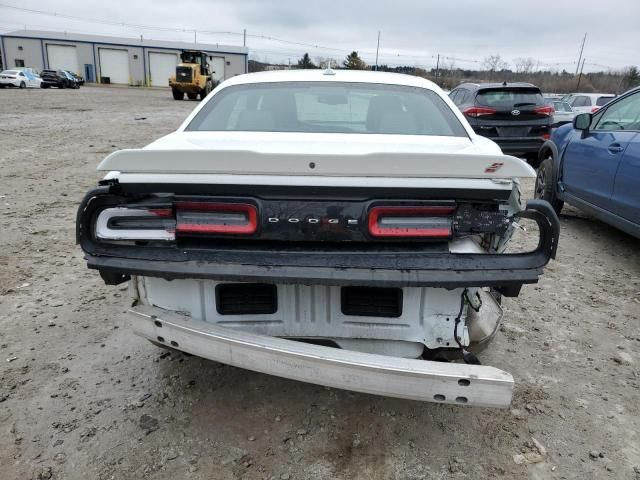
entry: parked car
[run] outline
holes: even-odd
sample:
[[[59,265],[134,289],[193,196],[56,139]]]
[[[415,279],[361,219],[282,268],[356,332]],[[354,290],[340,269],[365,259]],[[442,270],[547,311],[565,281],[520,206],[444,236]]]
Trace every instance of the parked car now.
[[[66,76],[72,83],[72,88],[76,88],[76,89],[80,88],[80,83],[78,79],[71,72],[64,70],[62,71]]]
[[[75,73],[68,70],[64,70],[67,75],[72,77],[72,79],[76,82],[78,86],[84,85],[85,82],[83,77]]]
[[[34,88],[39,88],[41,83],[38,78],[27,72],[12,69],[0,72],[0,88],[9,87],[25,88],[29,87]]]
[[[67,74],[62,70],[44,70],[41,72],[42,84],[42,88],[48,88],[53,86],[61,89],[68,88],[79,88],[77,84],[74,79]]]
[[[31,74],[36,77],[40,77],[39,72],[39,71],[31,67],[14,67],[13,70],[16,70],[26,72]]]
[[[554,109],[553,120],[552,128],[556,128],[567,123],[571,123],[575,117],[575,113],[569,103],[560,101],[559,100],[555,100],[550,102]]]
[[[541,163],[537,176],[535,190],[536,198],[547,200],[559,214],[565,202],[590,213],[602,220],[640,239],[640,88],[636,88],[608,103],[595,114],[585,113],[577,115],[571,125],[566,125],[555,130],[550,141],[546,142],[540,152]]]
[[[609,102],[615,98],[615,94],[591,93],[573,93],[562,99],[569,103],[576,114],[585,113],[594,113]]]
[[[435,84],[419,77],[388,73],[345,70],[300,70],[254,73],[230,78],[204,99],[178,130],[140,149],[118,151],[108,156],[97,168],[109,174],[83,200],[78,210],[77,238],[90,268],[97,269],[108,285],[131,281],[133,330],[153,342],[235,366],[337,388],[441,403],[506,407],[512,398],[512,375],[492,367],[480,365],[471,350],[487,345],[498,329],[502,315],[500,296],[517,296],[523,284],[536,282],[558,246],[559,222],[549,203],[535,199],[521,205],[518,177],[535,177],[535,171],[521,159],[503,155],[496,143],[476,134],[464,117]],[[506,253],[508,241],[522,217],[537,222],[535,251]],[[462,359],[468,364],[438,362]]]
[[[539,149],[550,136],[554,110],[552,106],[546,103],[539,88],[529,83],[467,83],[459,85],[448,95],[462,112],[476,133],[481,136],[489,138],[498,144],[504,153],[524,157],[535,167],[537,163]]]

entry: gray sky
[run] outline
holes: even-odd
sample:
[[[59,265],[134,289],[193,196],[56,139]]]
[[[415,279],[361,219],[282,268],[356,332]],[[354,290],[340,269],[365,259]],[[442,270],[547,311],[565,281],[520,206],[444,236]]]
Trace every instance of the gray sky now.
[[[608,0],[605,4],[586,0],[564,0],[553,2],[534,0],[485,0],[481,2],[468,0],[354,0],[350,1],[280,0],[137,0],[133,1],[63,0],[45,2],[34,0],[0,0],[0,32],[25,28],[101,34],[171,40],[192,41],[197,30],[197,41],[205,43],[242,44],[242,35],[204,32],[242,32],[246,27],[251,57],[260,60],[294,62],[306,51],[313,57],[332,57],[341,61],[350,50],[358,50],[367,63],[374,63],[377,34],[381,30],[380,63],[392,65],[415,65],[430,68],[435,65],[435,55],[439,53],[446,58],[440,61],[463,68],[477,68],[486,56],[499,53],[512,67],[517,57],[531,57],[539,61],[541,67],[574,71],[583,35],[587,32],[585,72],[640,64],[640,0]],[[2,4],[46,12],[57,12],[55,16],[5,8]],[[314,47],[257,38],[253,34],[318,46]],[[183,29],[188,31],[158,30],[141,26]],[[133,24],[139,27],[116,26],[107,22]],[[99,20],[103,23],[62,17],[66,16]]]

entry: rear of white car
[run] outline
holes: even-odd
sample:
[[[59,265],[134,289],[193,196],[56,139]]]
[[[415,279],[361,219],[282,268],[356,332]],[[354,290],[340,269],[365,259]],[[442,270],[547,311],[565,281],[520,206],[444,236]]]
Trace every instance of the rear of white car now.
[[[40,88],[41,79],[33,74],[32,69],[16,69],[14,70],[7,70],[0,72],[0,87],[32,88]]]
[[[300,71],[245,75],[222,83],[175,132],[141,149],[111,154],[98,168],[109,172],[100,187],[88,193],[78,212],[78,238],[90,267],[98,270],[109,285],[130,280],[134,330],[151,341],[229,364],[299,380],[372,393],[437,402],[503,407],[510,403],[513,380],[507,372],[480,365],[469,349],[484,346],[493,337],[501,318],[500,296],[516,296],[523,284],[536,282],[548,260],[556,254],[558,219],[545,201],[521,205],[517,178],[533,176],[533,170],[519,159],[502,155],[496,144],[475,135],[460,113],[435,85],[419,78],[367,72]],[[538,225],[541,240],[531,253],[509,254],[504,251],[519,218],[527,217]],[[466,363],[441,363],[433,360],[464,359]]]
[[[588,113],[596,113],[601,107],[605,105],[610,101],[615,98],[615,94],[595,93],[573,93],[565,100],[570,104],[575,114]]]
[[[16,70],[5,70],[0,73],[0,87],[9,87],[26,88],[27,84],[27,79],[24,73],[20,71]]]

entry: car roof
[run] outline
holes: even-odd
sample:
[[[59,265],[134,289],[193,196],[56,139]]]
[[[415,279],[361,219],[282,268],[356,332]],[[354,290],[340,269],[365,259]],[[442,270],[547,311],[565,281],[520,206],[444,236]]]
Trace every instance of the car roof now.
[[[516,87],[539,88],[531,83],[523,82],[486,82],[476,83],[468,82],[459,85],[455,88],[463,87],[475,89],[491,88],[512,87]]]
[[[577,93],[571,93],[570,95],[574,96],[578,96],[578,95],[582,96],[599,97],[603,96],[608,97],[615,97],[616,95],[612,93],[596,93],[590,92],[588,93],[584,92],[579,92]]]
[[[286,70],[258,72],[235,76],[223,82],[221,86],[225,87],[235,85],[271,82],[346,82],[399,85],[424,88],[430,90],[441,91],[439,87],[434,83],[421,77],[403,74],[376,71],[346,70],[302,69],[298,70]]]

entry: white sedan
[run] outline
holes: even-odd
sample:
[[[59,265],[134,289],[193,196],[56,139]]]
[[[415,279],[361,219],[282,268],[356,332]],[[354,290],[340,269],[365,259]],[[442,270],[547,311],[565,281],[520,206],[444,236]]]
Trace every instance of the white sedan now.
[[[514,381],[509,373],[479,363],[472,350],[480,351],[494,336],[502,319],[501,296],[517,297],[523,284],[536,283],[546,263],[555,255],[560,223],[547,201],[521,202],[518,177],[532,177],[535,171],[520,159],[503,155],[496,143],[476,134],[462,114],[434,83],[418,77],[379,72],[302,70],[252,73],[227,79],[205,98],[178,130],[142,148],[111,153],[97,168],[108,173],[101,185],[87,194],[78,214],[78,238],[90,268],[97,269],[108,285],[130,281],[134,331],[155,343],[235,366],[332,387],[417,400],[481,406],[508,407]],[[533,252],[512,254],[505,249],[520,217],[538,223],[539,246]],[[439,360],[462,360],[467,363],[445,363]]]
[[[34,88],[40,88],[42,82],[40,78],[26,71],[12,70],[5,70],[0,73],[0,88],[9,87],[25,88],[29,87]]]

